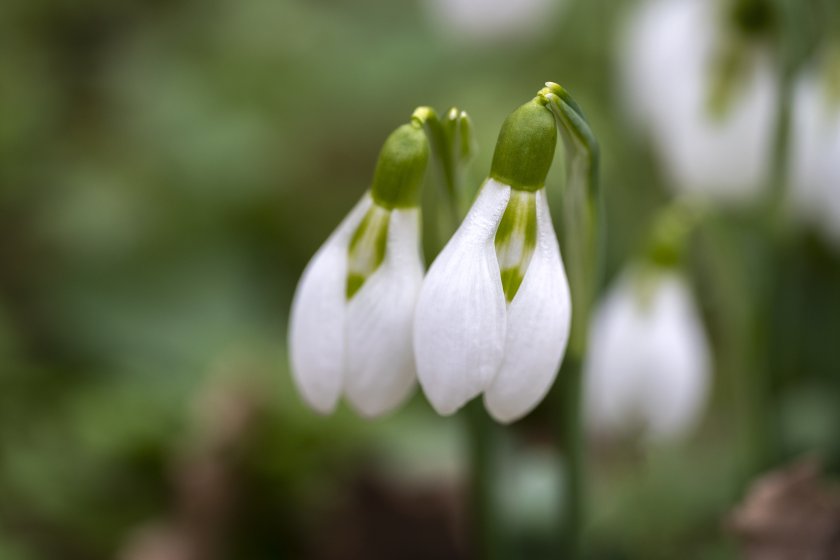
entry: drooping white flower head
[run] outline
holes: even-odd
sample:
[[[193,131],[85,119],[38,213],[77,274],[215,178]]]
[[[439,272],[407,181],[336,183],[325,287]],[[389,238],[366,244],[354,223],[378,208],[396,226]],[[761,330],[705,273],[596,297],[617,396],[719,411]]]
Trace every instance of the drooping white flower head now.
[[[483,392],[486,410],[499,422],[510,422],[524,416],[543,399],[554,380],[568,341],[571,313],[569,289],[543,186],[556,146],[556,126],[552,114],[536,99],[509,115],[499,136],[491,173],[464,221],[431,266],[418,299],[414,328],[414,342],[419,381],[429,401],[440,414],[449,415]]]
[[[425,5],[433,22],[456,39],[475,42],[495,42],[525,37],[532,37],[550,29],[556,13],[568,3],[564,0],[426,0]]]
[[[709,347],[700,318],[689,289],[682,277],[675,272],[649,266],[637,266],[625,272],[611,289],[596,309],[590,331],[587,355],[584,361],[584,410],[589,431],[600,434],[619,435],[638,430],[649,440],[662,440],[681,436],[695,426],[703,411],[709,387],[711,362]]]
[[[832,95],[828,77],[808,69],[797,81],[794,93],[794,101],[792,117],[792,159],[790,169],[793,202],[801,215],[819,228],[840,247],[840,100]],[[837,64],[839,56],[832,61]]]
[[[738,204],[754,200],[765,183],[771,155],[777,102],[776,73],[769,55],[747,41],[733,44],[735,32],[719,9],[721,3],[708,0],[649,0],[630,22],[622,45],[621,68],[624,100],[637,126],[647,133],[673,187],[683,193],[704,196],[717,202]],[[727,75],[727,65],[738,70]]]
[[[399,128],[388,138],[380,154],[372,186],[309,262],[300,280],[292,304],[289,329],[289,344],[293,377],[300,392],[307,403],[322,414],[332,412],[342,392],[360,414],[371,417],[388,412],[400,404],[413,390],[416,376],[412,348],[411,326],[416,300],[423,279],[423,266],[419,243],[420,222],[419,193],[428,160],[429,146],[421,125],[416,121]]]

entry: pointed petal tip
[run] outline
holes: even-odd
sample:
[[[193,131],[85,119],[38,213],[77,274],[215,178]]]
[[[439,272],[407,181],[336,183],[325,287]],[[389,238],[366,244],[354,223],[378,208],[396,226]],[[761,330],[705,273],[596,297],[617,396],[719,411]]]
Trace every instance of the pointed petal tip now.
[[[365,400],[354,399],[347,396],[347,401],[355,412],[361,417],[367,420],[374,420],[381,417],[387,416],[395,411],[400,403],[392,406],[382,406],[378,404],[374,404],[364,401]]]
[[[442,416],[452,416],[462,408],[466,403],[457,404],[449,403],[437,403],[431,399],[427,396],[427,400],[436,413]]]
[[[446,383],[446,379],[433,375],[423,374],[422,370],[418,369],[417,376],[423,395],[431,407],[441,416],[450,416],[459,411],[462,407],[481,393],[481,388],[467,388],[463,382],[455,386]]]
[[[301,400],[305,405],[321,416],[328,416],[334,413],[338,405],[339,395],[335,395],[335,397],[330,397],[316,396],[305,390],[303,388],[300,384],[296,382]]]
[[[346,396],[347,401],[356,412],[362,417],[366,419],[374,419],[380,417],[387,416],[395,412],[409,400],[413,395],[416,389],[416,385],[413,381],[405,387],[397,389],[398,392],[386,395],[379,394],[359,393],[348,389]]]
[[[502,406],[486,393],[483,400],[486,411],[497,423],[504,425],[509,425],[523,418],[529,414],[536,405],[523,411],[515,411]]]

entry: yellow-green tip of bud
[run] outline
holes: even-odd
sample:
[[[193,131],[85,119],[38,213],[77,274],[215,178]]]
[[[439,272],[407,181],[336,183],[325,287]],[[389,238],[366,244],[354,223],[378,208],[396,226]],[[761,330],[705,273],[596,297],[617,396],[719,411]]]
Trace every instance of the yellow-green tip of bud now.
[[[375,171],[371,190],[374,201],[379,205],[387,209],[413,207],[419,205],[421,190],[429,157],[429,144],[420,119],[414,116],[411,123],[400,126],[387,138],[381,150]]]
[[[534,192],[544,186],[547,174],[553,160],[557,138],[557,130],[553,115],[547,106],[544,96],[540,95],[512,112],[503,123],[497,142],[492,163],[490,177],[515,189]]]

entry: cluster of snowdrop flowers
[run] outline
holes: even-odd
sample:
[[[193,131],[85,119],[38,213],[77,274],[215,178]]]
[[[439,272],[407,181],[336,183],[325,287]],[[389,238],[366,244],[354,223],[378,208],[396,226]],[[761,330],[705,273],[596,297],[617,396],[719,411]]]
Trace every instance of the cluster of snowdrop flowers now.
[[[738,204],[754,200],[767,180],[776,119],[778,73],[767,49],[737,36],[724,11],[726,4],[705,0],[648,0],[630,21],[623,46],[620,70],[628,108],[640,128],[647,132],[663,164],[672,186],[680,192],[698,194],[723,203]]]
[[[638,264],[624,272],[596,309],[590,331],[589,351],[584,362],[584,411],[588,427],[595,435],[630,435],[636,433],[649,440],[666,440],[683,436],[693,428],[703,412],[710,383],[711,360],[709,347],[697,308],[685,279],[675,270],[650,264]]]
[[[441,414],[450,414],[481,393],[487,410],[499,422],[510,422],[523,416],[542,400],[556,376],[568,339],[571,317],[570,293],[543,186],[555,151],[557,136],[556,123],[544,97],[540,96],[513,112],[504,123],[498,139],[490,173],[466,218],[431,266],[420,293],[414,325],[414,341],[419,380],[432,406]]]
[[[411,339],[411,327],[416,299],[423,279],[424,268],[420,252],[420,193],[429,157],[429,145],[420,117],[392,132],[382,148],[371,187],[312,258],[304,271],[295,294],[290,315],[289,344],[293,377],[306,402],[319,412],[328,413],[334,409],[341,394],[345,393],[352,406],[365,416],[380,415],[398,406],[412,391],[416,378]]]
[[[387,139],[380,156],[371,188],[309,262],[299,283],[291,310],[289,340],[293,377],[305,400],[317,411],[330,413],[343,392],[352,406],[365,416],[377,416],[395,408],[409,395],[417,378],[434,409],[447,416],[481,393],[489,414],[502,423],[523,417],[541,401],[553,383],[566,348],[572,316],[569,287],[547,203],[544,184],[557,144],[557,123],[548,105],[562,89],[554,91],[549,88],[508,116],[499,135],[490,175],[460,226],[433,263],[425,279],[419,249],[419,194],[429,155],[429,143],[417,111],[411,124],[402,126]]]

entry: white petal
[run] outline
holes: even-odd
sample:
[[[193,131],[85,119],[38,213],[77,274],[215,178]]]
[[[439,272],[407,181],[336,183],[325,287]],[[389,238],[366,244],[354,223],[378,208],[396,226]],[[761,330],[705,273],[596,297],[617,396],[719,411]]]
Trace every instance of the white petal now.
[[[450,34],[453,39],[469,43],[476,42],[496,43],[519,38],[527,37],[532,39],[550,29],[553,22],[556,22],[560,11],[569,4],[568,0],[518,0],[514,2],[507,0],[426,0],[424,3],[434,23]]]
[[[370,195],[366,193],[349,214],[315,254],[305,269],[298,284],[291,308],[289,330],[289,348],[293,379],[306,402],[317,411],[326,414],[334,409],[341,391],[344,373],[345,336],[344,331],[347,260],[349,241],[371,203]]]
[[[507,423],[524,416],[544,398],[555,378],[567,345],[571,319],[571,304],[568,284],[546,199],[545,190],[541,189],[536,195],[537,215],[537,245],[520,287],[508,308],[506,341],[502,366],[485,393],[484,400],[488,412],[498,421]]]
[[[494,244],[494,237],[510,196],[510,187],[488,179],[464,221],[432,265],[422,287],[416,310],[414,337],[415,354],[420,384],[433,407],[441,414],[451,414],[485,389],[495,375],[501,363],[505,336],[505,302]]]
[[[392,210],[389,224],[387,246],[384,261],[349,302],[346,323],[347,357],[347,372],[345,388],[348,399],[361,414],[370,417],[388,412],[400,404],[413,389],[416,376],[412,343],[412,331],[415,305],[423,279],[423,265],[419,249],[420,209]]]

